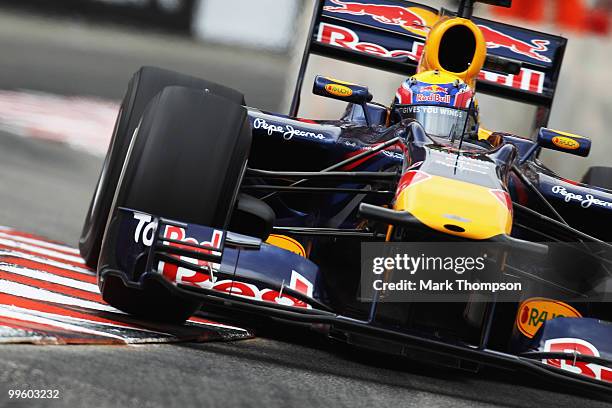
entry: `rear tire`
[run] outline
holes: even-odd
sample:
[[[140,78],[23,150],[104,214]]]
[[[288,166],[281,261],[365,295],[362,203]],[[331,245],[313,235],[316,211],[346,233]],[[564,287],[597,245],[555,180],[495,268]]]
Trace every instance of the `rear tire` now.
[[[107,281],[103,278],[105,267],[112,264],[118,236],[112,222],[117,207],[124,207],[183,222],[199,224],[221,229],[227,229],[235,204],[251,145],[251,131],[245,107],[213,94],[182,87],[167,87],[153,99],[144,114],[119,182],[109,224],[103,241],[99,267],[102,296],[107,302],[123,311],[156,320],[182,321],[198,309],[199,304],[192,300],[179,298],[160,285],[153,285],[145,279],[143,290],[124,287],[117,278]]]
[[[607,189],[612,191],[612,168],[608,167],[591,167],[584,176],[582,181],[583,183]]]
[[[114,131],[104,163],[86,216],[79,243],[80,253],[88,266],[95,269],[97,265],[104,231],[120,174],[132,137],[146,107],[153,98],[167,86],[180,86],[204,91],[206,89],[235,103],[241,105],[245,104],[243,95],[237,91],[208,81],[174,72],[153,67],[143,67],[131,78],[117,118]]]

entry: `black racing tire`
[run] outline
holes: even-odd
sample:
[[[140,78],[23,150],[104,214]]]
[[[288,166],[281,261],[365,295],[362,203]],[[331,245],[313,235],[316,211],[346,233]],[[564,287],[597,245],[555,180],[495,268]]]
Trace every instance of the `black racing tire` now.
[[[79,242],[79,250],[87,265],[95,269],[98,262],[102,238],[108,217],[115,190],[131,139],[146,107],[153,98],[167,86],[180,86],[202,90],[208,89],[212,93],[226,98],[240,105],[245,105],[244,97],[240,92],[212,82],[155,67],[142,67],[130,80],[126,94],[121,105],[108,151],[84,223]]]
[[[583,183],[607,189],[612,191],[612,168],[608,167],[599,167],[590,167],[586,174],[584,176],[582,181]]]
[[[116,208],[125,207],[183,222],[192,223],[223,229],[227,229],[234,208],[250,150],[252,136],[246,109],[241,105],[214,94],[183,87],[167,87],[151,101],[145,112],[125,163],[111,211],[111,215],[103,241],[99,269],[102,277],[108,260],[113,260],[116,238],[111,231]],[[101,289],[103,297],[108,303],[126,312],[153,320],[182,321],[198,309],[199,304],[191,299],[180,299],[162,286],[142,289],[119,288],[117,282],[109,283],[102,278]]]

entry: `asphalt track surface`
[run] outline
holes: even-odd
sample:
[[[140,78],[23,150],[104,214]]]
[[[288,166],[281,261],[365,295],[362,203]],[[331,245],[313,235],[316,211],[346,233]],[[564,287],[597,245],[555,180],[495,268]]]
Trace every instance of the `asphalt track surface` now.
[[[293,330],[272,335],[264,333],[256,339],[226,343],[125,346],[54,346],[4,345],[0,347],[0,406],[15,407],[57,406],[140,407],[196,406],[201,407],[236,406],[299,407],[428,407],[432,406],[473,407],[489,406],[512,407],[605,407],[607,403],[565,393],[565,388],[545,383],[519,373],[508,373],[489,370],[476,374],[452,372],[420,365],[410,361],[350,351],[327,343],[314,334]],[[11,226],[72,244],[76,242],[102,159],[73,151],[62,145],[0,133],[0,224]],[[128,53],[117,57],[117,50],[106,50],[120,62],[96,68],[96,57],[83,57],[84,49],[56,46],[63,54],[55,61],[35,53],[54,51],[41,34],[32,41],[10,41],[10,37],[0,36],[0,48],[4,54],[0,62],[0,87],[38,89],[48,92],[94,95],[113,98],[121,96],[126,74],[142,61]],[[8,400],[8,389],[56,389],[60,391],[60,400]],[[224,52],[229,68],[218,76],[237,75],[239,67],[232,61],[231,53]],[[276,96],[262,92],[261,102],[274,108]],[[198,72],[189,54],[186,60],[172,62]],[[6,51],[16,50],[18,46],[31,47],[14,54],[15,60],[8,61]],[[274,83],[274,67],[261,75]],[[70,81],[73,75],[88,77],[87,81]],[[29,66],[35,58],[40,58],[38,67]],[[225,58],[220,56],[214,63],[222,66]],[[263,92],[268,88],[265,82],[260,82]],[[49,67],[49,76],[44,76],[45,67]]]

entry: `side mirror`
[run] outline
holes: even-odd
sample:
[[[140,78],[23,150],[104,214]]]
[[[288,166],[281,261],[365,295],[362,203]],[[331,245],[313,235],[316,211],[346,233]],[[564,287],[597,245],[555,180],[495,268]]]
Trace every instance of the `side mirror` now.
[[[313,92],[316,95],[322,96],[360,105],[364,105],[372,100],[372,96],[367,87],[322,76],[316,76],[314,81]]]
[[[589,155],[591,147],[591,140],[588,138],[568,133],[546,128],[540,128],[537,139],[537,145],[543,148],[564,152],[583,157],[587,157]]]

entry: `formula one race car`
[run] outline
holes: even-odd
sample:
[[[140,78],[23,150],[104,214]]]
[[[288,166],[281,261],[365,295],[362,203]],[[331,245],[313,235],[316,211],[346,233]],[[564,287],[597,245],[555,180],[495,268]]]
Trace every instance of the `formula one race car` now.
[[[543,147],[581,156],[589,155],[590,139],[546,128],[566,44],[563,38],[472,17],[473,1],[463,0],[457,14],[401,0],[318,1],[289,116],[248,108],[241,93],[208,81],[150,67],[142,68],[131,80],[82,233],[79,250],[89,265],[97,268],[103,299],[121,310],[153,319],[181,321],[199,309],[233,321],[264,319],[312,325],[334,339],[354,345],[458,367],[473,368],[483,364],[525,370],[606,392],[612,382],[612,311],[610,304],[612,272],[612,189],[612,170],[601,167],[588,172],[583,184],[558,177],[536,158]],[[373,242],[500,243],[549,257],[550,251],[564,260],[545,276],[525,265],[513,265],[513,274],[527,283],[520,299],[509,303],[476,296],[462,302],[438,303],[405,302],[389,304],[360,297],[360,245]],[[308,120],[297,117],[308,57],[312,53],[410,76],[399,88],[391,107],[374,102],[367,87],[320,76],[314,79],[314,94],[348,102],[345,114],[338,120]],[[535,137],[531,139],[484,129],[480,124],[474,90],[538,106]],[[484,3],[509,6],[511,1],[488,1]],[[566,301],[569,290],[579,302]]]

